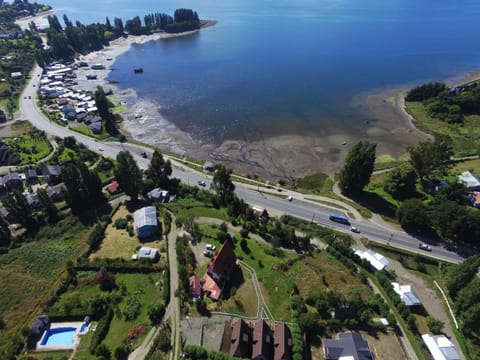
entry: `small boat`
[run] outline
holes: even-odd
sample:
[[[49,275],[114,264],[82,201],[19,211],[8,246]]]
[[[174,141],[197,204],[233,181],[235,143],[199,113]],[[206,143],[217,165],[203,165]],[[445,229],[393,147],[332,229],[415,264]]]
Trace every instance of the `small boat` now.
[[[139,73],[143,73],[143,68],[135,68],[134,71],[134,73],[139,74]]]
[[[87,80],[93,80],[97,79],[97,75],[91,74],[87,74],[86,76]]]

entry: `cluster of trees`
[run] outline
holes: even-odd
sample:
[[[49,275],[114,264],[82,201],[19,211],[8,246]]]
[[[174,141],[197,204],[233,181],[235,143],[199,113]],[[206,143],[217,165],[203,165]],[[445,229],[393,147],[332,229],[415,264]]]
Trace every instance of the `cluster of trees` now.
[[[52,8],[48,5],[39,4],[36,2],[31,3],[27,0],[16,0],[6,3],[2,0],[0,3],[0,23],[5,24],[9,23],[13,23],[17,18],[27,16],[32,16],[39,12],[49,10]]]
[[[184,347],[185,359],[188,360],[236,360],[234,359],[240,360],[240,358],[232,357],[224,352],[212,351],[207,350],[202,347],[198,345],[188,345]]]
[[[167,14],[159,13],[152,13],[145,16],[143,23],[138,15],[133,18],[128,20],[124,23],[122,19],[115,17],[112,24],[108,16],[105,23],[93,23],[86,26],[77,20],[75,24],[65,15],[63,15],[64,26],[62,26],[57,16],[53,15],[48,16],[49,27],[47,31],[47,36],[49,47],[48,49],[42,49],[37,51],[37,61],[42,66],[54,59],[70,59],[77,53],[84,53],[99,50],[108,45],[109,41],[113,40],[126,34],[137,35],[149,34],[153,31],[164,31],[170,33],[177,33],[190,30],[199,29],[200,23],[197,13],[190,9],[177,9],[173,17]],[[33,22],[30,26],[32,31],[37,30]]]
[[[189,286],[189,276],[192,271],[196,268],[196,263],[195,256],[192,251],[189,245],[189,237],[185,235],[177,238],[176,244],[176,248],[178,268],[179,282],[180,282],[178,291],[180,292],[179,296],[185,300],[188,296],[190,287]]]
[[[362,191],[365,186],[369,183],[374,168],[375,158],[376,144],[373,144],[367,141],[360,141],[351,147],[346,159],[344,166],[341,171],[339,177],[339,186],[343,193],[351,195],[355,195]]]
[[[477,274],[480,268],[480,256],[476,255],[468,258],[462,263],[450,267],[446,275],[446,285],[449,293],[454,302],[455,310],[458,319],[460,323],[463,334],[472,341],[475,347],[474,353],[479,353],[480,345],[480,334],[478,325],[480,322],[480,279]]]
[[[430,116],[447,122],[453,124],[461,124],[464,120],[464,115],[469,114],[480,114],[480,88],[478,83],[473,84],[468,88],[458,88],[451,90],[443,83],[436,82],[429,83],[416,87],[409,91],[406,97],[406,101],[413,101],[422,102]]]
[[[122,189],[133,201],[137,200],[140,193],[146,194],[149,191],[158,187],[174,192],[176,191],[179,185],[179,180],[169,178],[172,173],[172,166],[170,160],[165,160],[159,150],[155,148],[148,169],[144,172],[139,168],[137,163],[131,154],[127,151],[122,151],[118,153],[114,170],[115,177],[119,185]]]

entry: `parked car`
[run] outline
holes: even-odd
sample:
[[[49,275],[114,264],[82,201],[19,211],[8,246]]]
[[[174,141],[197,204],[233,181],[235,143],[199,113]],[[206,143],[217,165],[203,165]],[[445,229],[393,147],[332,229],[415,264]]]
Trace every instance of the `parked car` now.
[[[205,187],[206,186],[206,182],[202,180],[199,180],[198,183],[199,186]]]
[[[206,249],[209,250],[214,251],[216,249],[215,245],[211,244],[206,244]]]
[[[204,252],[203,250],[203,255],[206,257],[211,258],[213,257],[213,253],[211,251],[205,250]]]
[[[432,251],[432,249],[429,245],[422,243],[418,245],[419,249],[427,251]]]
[[[352,231],[350,232],[359,233],[360,233],[360,231],[357,227],[353,226],[352,226],[350,230]]]

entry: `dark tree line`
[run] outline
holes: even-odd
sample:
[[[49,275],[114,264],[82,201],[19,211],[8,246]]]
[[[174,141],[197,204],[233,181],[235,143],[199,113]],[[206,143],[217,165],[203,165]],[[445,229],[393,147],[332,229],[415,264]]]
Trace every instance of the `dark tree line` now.
[[[159,13],[152,13],[145,16],[142,22],[138,15],[128,20],[123,23],[122,19],[114,17],[113,25],[108,17],[104,24],[100,23],[94,23],[85,25],[78,21],[74,23],[65,15],[63,15],[64,27],[56,15],[52,15],[48,16],[49,28],[47,31],[47,36],[49,48],[37,51],[37,60],[39,64],[43,65],[54,59],[71,59],[77,53],[84,53],[99,50],[108,45],[109,41],[126,35],[126,33],[133,35],[140,35],[149,34],[154,31],[163,31],[171,33],[176,33],[200,28],[200,22],[197,13],[189,9],[177,9],[173,17],[167,14]]]
[[[480,114],[480,87],[478,83],[473,84],[467,88],[463,88],[459,87],[454,89],[448,89],[444,83],[434,82],[436,83],[429,83],[416,87],[409,91],[406,97],[406,101],[413,101],[422,102],[430,116],[447,122],[453,124],[462,124],[464,120],[464,115],[471,114]]]

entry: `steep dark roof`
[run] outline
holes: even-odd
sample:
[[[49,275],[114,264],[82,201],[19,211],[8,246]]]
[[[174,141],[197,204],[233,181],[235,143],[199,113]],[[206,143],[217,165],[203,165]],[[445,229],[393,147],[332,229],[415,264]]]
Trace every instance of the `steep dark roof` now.
[[[234,357],[249,358],[251,357],[251,350],[252,332],[249,326],[245,322],[245,321],[241,319],[232,324],[232,331],[230,345],[229,354]]]
[[[33,178],[37,178],[38,176],[36,170],[31,169],[27,169],[25,172],[26,179],[28,180]]]
[[[233,242],[227,238],[211,264],[208,268],[207,273],[217,282],[222,282],[229,279],[231,273],[235,265],[236,259]]]
[[[255,325],[253,332],[252,360],[256,359],[269,360],[271,359],[273,346],[273,341],[271,331],[268,325],[264,320],[259,320]]]
[[[290,331],[288,327],[285,323],[280,323],[275,325],[274,338],[274,360],[290,360],[292,356],[292,341]]]
[[[355,360],[373,360],[374,358],[367,342],[362,337],[360,334],[352,332],[348,332],[339,334],[338,339],[322,339],[325,356],[325,360],[336,360],[342,357],[350,356]]]
[[[60,165],[46,165],[43,169],[42,171],[43,175],[48,176],[60,176],[61,174],[61,170],[62,170]]]

